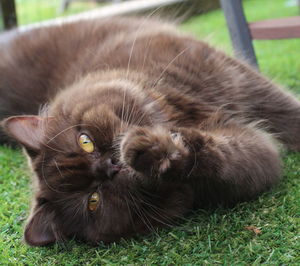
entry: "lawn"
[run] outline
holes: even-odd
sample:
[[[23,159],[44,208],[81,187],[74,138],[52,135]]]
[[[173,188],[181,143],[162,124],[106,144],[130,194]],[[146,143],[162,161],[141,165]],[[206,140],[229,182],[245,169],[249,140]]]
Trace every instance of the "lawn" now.
[[[300,265],[300,153],[284,152],[284,174],[282,182],[278,186],[255,201],[241,204],[232,209],[218,209],[214,211],[199,211],[190,216],[187,221],[176,227],[159,231],[147,237],[142,237],[135,240],[124,240],[119,243],[108,246],[101,245],[97,248],[73,242],[44,248],[35,248],[27,246],[22,242],[22,234],[24,221],[27,217],[31,193],[29,187],[30,177],[25,160],[20,151],[0,146],[0,190],[1,196],[0,219],[0,264],[5,265],[92,265],[107,264],[111,265],[124,264],[200,265],[206,264],[237,265],[257,265],[263,263],[273,265]],[[255,46],[261,71],[290,90],[300,95],[300,40],[265,41],[255,41]],[[217,10],[204,15],[192,18],[181,26],[182,30],[192,33],[198,38],[204,39],[228,53],[232,53],[225,22],[221,11]],[[245,3],[246,13],[250,21],[264,18],[297,15],[297,7],[289,7],[284,0],[250,0]],[[253,226],[255,230],[249,230],[249,226]]]
[[[69,5],[69,8],[65,12],[61,13],[60,10],[61,0],[16,0],[16,6],[18,21],[18,25],[23,25],[40,21],[68,15],[75,14],[79,12],[86,11],[90,10],[96,7],[103,6],[105,3],[96,4],[98,3],[87,1],[89,2],[81,1],[75,2]]]

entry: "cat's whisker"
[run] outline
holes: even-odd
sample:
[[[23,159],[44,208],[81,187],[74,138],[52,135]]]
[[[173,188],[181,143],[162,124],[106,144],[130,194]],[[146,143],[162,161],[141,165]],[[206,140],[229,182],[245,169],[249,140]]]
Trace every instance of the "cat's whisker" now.
[[[121,120],[121,128],[123,128],[124,114],[125,103],[126,97],[126,92],[124,89],[123,96],[122,105]]]
[[[113,136],[116,132],[117,124],[116,126],[116,122],[114,119],[112,122],[112,130],[113,134],[112,132]],[[116,108],[115,107],[114,103],[112,103],[112,107],[111,107],[113,112],[115,113]],[[107,93],[108,95],[108,92]]]
[[[147,215],[152,219],[157,222],[167,227],[171,227],[174,225],[170,223],[166,223],[168,222],[164,220],[167,218],[162,217],[158,212],[152,209],[150,212],[148,209],[148,211],[144,209],[144,210],[146,214]],[[161,219],[159,218],[160,216],[161,218]],[[154,212],[153,214],[151,213]],[[155,216],[156,215],[158,216]]]
[[[146,51],[144,55],[144,57],[142,66],[142,70],[143,72],[145,66],[147,55],[148,57],[149,48],[150,50],[150,45],[153,39],[153,36],[151,36],[150,39],[147,44]]]
[[[134,115],[138,115],[138,109],[139,109],[137,105],[137,98],[135,97],[134,96],[132,105],[127,105],[127,108],[125,120],[129,126],[130,125],[134,123],[133,122]]]
[[[177,59],[182,55],[189,49],[191,48],[189,47],[184,48],[180,53],[179,53],[169,62],[161,73],[157,80],[153,83],[154,87],[156,87],[159,83],[160,80],[163,76],[167,70],[175,61]]]
[[[140,195],[139,198],[140,202],[144,203],[146,205],[151,208],[152,211],[156,213],[155,214],[159,216],[163,219],[166,220],[165,222],[161,220],[156,220],[163,223],[166,225],[171,226],[171,224],[167,224],[166,222],[168,221],[172,221],[172,219],[169,215],[165,215],[161,212],[167,212],[163,209],[162,209],[159,207],[150,203],[151,202],[146,201],[145,198]],[[138,191],[137,191],[134,193],[138,193]],[[151,218],[153,218],[154,219],[153,215]]]
[[[128,125],[128,116],[129,108],[131,108],[127,105],[124,109],[124,118],[123,116],[124,123],[125,121]]]
[[[142,117],[144,118],[147,113],[145,112],[142,113],[142,115],[138,112],[139,108],[139,106],[137,106],[137,100],[139,100],[135,97],[134,97],[132,106],[128,106],[128,108],[131,108],[131,111],[128,118],[128,124],[135,124],[135,122],[134,118],[138,119]],[[139,81],[141,82],[137,84],[137,87],[142,87],[143,85],[141,81]]]
[[[138,117],[138,110],[134,109],[136,108],[136,100],[135,100],[132,107],[130,114],[128,118],[128,124],[135,124],[135,119],[138,119],[134,117]],[[143,117],[143,114],[142,115]]]
[[[77,125],[73,125],[66,128],[62,130],[54,136],[48,140],[46,144],[48,144],[56,138],[67,131],[76,127],[85,125],[88,126],[85,124],[75,124]]]
[[[146,16],[140,24],[137,30],[136,29],[134,40],[133,40],[129,55],[128,63],[127,65],[126,78],[127,80],[129,72],[131,61],[131,57],[132,59],[133,52],[138,36],[139,35],[141,30],[145,24],[161,7],[157,7],[157,8],[153,10],[150,14]]]
[[[162,223],[163,224],[165,223],[162,221],[159,221],[160,220],[160,219],[152,215],[151,212],[147,211],[142,204],[141,206],[140,204],[140,209],[139,207],[140,212],[145,219],[146,219],[150,226],[150,229],[148,226],[148,229],[158,237],[159,237],[158,233],[157,232],[156,227],[153,226],[149,219],[149,218],[155,221],[158,221]],[[135,195],[135,196],[139,202],[145,204],[145,201],[143,201],[142,197],[141,197],[136,194]]]
[[[60,150],[56,149],[45,143],[42,143],[42,145],[50,149],[59,153],[65,154],[67,152]]]
[[[151,227],[149,227],[148,223],[145,221],[143,216],[141,212],[140,213],[140,209],[139,207],[136,203],[133,196],[132,195],[128,190],[129,195],[131,199],[131,201],[133,204],[133,210],[140,219],[142,222],[148,229],[149,230],[151,231]]]
[[[149,14],[139,26],[135,34],[134,40],[133,40],[129,55],[128,64],[127,63],[126,79],[128,79],[128,76],[130,68],[131,60],[133,55],[133,51],[136,43],[137,38],[140,32],[140,31],[143,27],[149,18],[158,11],[161,7],[157,7],[156,9]],[[122,114],[122,121],[123,119],[123,115],[125,100],[126,96],[124,91],[123,99]]]
[[[132,113],[136,110],[134,110],[136,102],[136,98],[135,97],[132,105],[132,106],[127,105],[127,112],[126,110],[127,116],[126,114],[125,121],[129,124],[131,124],[131,117]]]
[[[43,153],[42,158],[42,165],[41,167],[42,177],[47,187],[51,190],[57,193],[64,193],[55,189],[51,186],[49,184],[45,176],[44,170],[45,154],[46,153]]]
[[[197,151],[196,151],[194,146],[190,144],[189,147],[191,149],[192,149],[194,156],[194,161],[193,165],[191,169],[185,178],[186,178],[188,179],[192,174],[197,165]]]
[[[129,217],[132,227],[135,228],[135,226],[132,215],[131,209],[129,205],[127,197],[125,195],[124,199],[126,203],[127,208],[129,215]]]
[[[58,203],[65,202],[69,201],[73,199],[77,199],[84,193],[80,192],[72,191],[72,193],[65,193],[64,197],[62,198],[58,198],[54,200],[53,201],[53,202]]]
[[[145,113],[144,113],[138,118],[136,118],[138,119],[132,122],[138,126],[142,125],[142,121],[143,121],[147,114]],[[150,126],[154,124],[152,120],[149,118],[148,118],[150,121]]]
[[[154,231],[154,229],[151,223],[148,219],[149,218],[145,217],[143,213],[141,208],[139,208],[138,204],[136,202],[134,197],[130,192],[129,190],[128,192],[132,200],[132,204],[133,202],[135,209],[134,207],[135,212],[140,218],[141,220],[148,229],[150,232]]]
[[[78,200],[77,205],[76,204],[74,209],[77,210],[73,213],[73,217],[71,218],[75,219],[78,215],[79,212],[83,213],[85,213],[81,211],[83,206],[85,205],[81,203],[83,202]],[[82,216],[81,214],[80,216]]]
[[[62,179],[63,177],[63,176],[60,169],[59,168],[59,167],[56,160],[54,158],[53,160],[58,171]]]
[[[172,220],[172,224],[173,223],[175,222],[174,218],[175,219],[179,220],[178,219],[182,221],[188,221],[188,219],[180,215],[175,215],[177,214],[173,213],[171,218],[166,212],[167,211],[163,209],[158,206],[154,205],[151,206],[156,209],[157,209],[162,216],[164,212],[165,213],[166,213],[166,217]],[[140,191],[144,194],[150,196],[148,197],[156,198],[157,201],[162,201],[160,200],[161,196],[160,195],[151,193],[151,192],[142,188],[139,188]]]

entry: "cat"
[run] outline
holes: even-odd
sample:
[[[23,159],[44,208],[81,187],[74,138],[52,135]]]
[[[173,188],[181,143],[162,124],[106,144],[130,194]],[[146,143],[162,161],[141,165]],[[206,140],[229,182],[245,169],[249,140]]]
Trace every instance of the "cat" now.
[[[35,182],[34,197],[24,236],[26,243],[35,246],[42,246],[72,238],[92,244],[113,242],[121,239],[149,233],[155,228],[171,225],[193,209],[218,205],[231,206],[239,202],[253,199],[279,182],[281,174],[280,142],[289,150],[300,151],[300,102],[293,96],[283,90],[246,64],[230,57],[204,43],[176,30],[174,26],[156,19],[115,17],[104,19],[81,21],[46,27],[19,34],[0,49],[0,118],[2,122],[1,143],[16,142],[23,146],[29,156]]]

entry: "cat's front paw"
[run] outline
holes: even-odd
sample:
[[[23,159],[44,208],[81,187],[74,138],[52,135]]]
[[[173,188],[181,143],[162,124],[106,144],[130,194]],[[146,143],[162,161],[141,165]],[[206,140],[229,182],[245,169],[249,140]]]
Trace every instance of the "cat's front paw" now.
[[[168,130],[161,127],[154,128],[138,127],[126,133],[121,143],[121,161],[131,167],[135,170],[148,175],[159,175],[164,173],[175,165],[178,166],[183,163],[183,159],[187,156],[188,151],[184,144],[180,133],[172,133]]]

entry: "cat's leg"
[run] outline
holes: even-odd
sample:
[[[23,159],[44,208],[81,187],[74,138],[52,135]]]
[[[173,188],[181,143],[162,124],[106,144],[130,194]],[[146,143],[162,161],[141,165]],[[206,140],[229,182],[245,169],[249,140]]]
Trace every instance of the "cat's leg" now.
[[[279,181],[281,170],[281,163],[279,153],[276,146],[267,134],[251,127],[241,128],[236,125],[232,125],[207,132],[196,129],[177,128],[172,132],[162,128],[139,128],[131,131],[126,134],[121,144],[121,160],[136,170],[151,178],[158,178],[172,182],[190,182],[195,188],[201,202],[230,204],[239,201],[252,199]]]
[[[223,109],[231,113],[250,119],[250,121],[265,121],[265,128],[268,132],[273,133],[275,137],[285,144],[288,149],[300,151],[300,103],[299,99],[281,88],[250,67],[235,59],[228,57],[222,53],[198,44],[197,49],[199,49],[197,53],[191,56],[191,61],[201,62],[199,74],[199,79],[205,82],[199,82],[199,89],[194,89],[198,91],[199,99],[218,108],[223,107]],[[207,59],[203,60],[204,50],[209,54]]]
[[[274,136],[284,143],[286,147],[292,150],[300,151],[300,101],[293,96],[286,92],[285,92],[270,82],[258,82],[262,80],[258,80],[253,82],[253,83],[257,82],[259,84],[253,84],[254,88],[250,86],[247,91],[249,103],[243,105],[246,106],[246,116],[251,116],[255,119],[261,119],[266,122],[266,130],[275,134]]]
[[[248,118],[252,121],[258,121],[265,122],[265,128],[268,132],[273,133],[275,137],[285,144],[286,147],[292,150],[300,151],[300,101],[293,95],[285,91],[277,85],[267,79],[257,72],[231,58],[227,58],[228,63],[232,65],[232,67],[223,70],[227,80],[227,85],[221,84],[223,91],[227,91],[222,99],[223,102],[219,102],[219,106],[224,105],[226,110],[226,104],[231,112],[229,103],[235,103],[238,107],[238,111],[242,112],[244,117]]]

